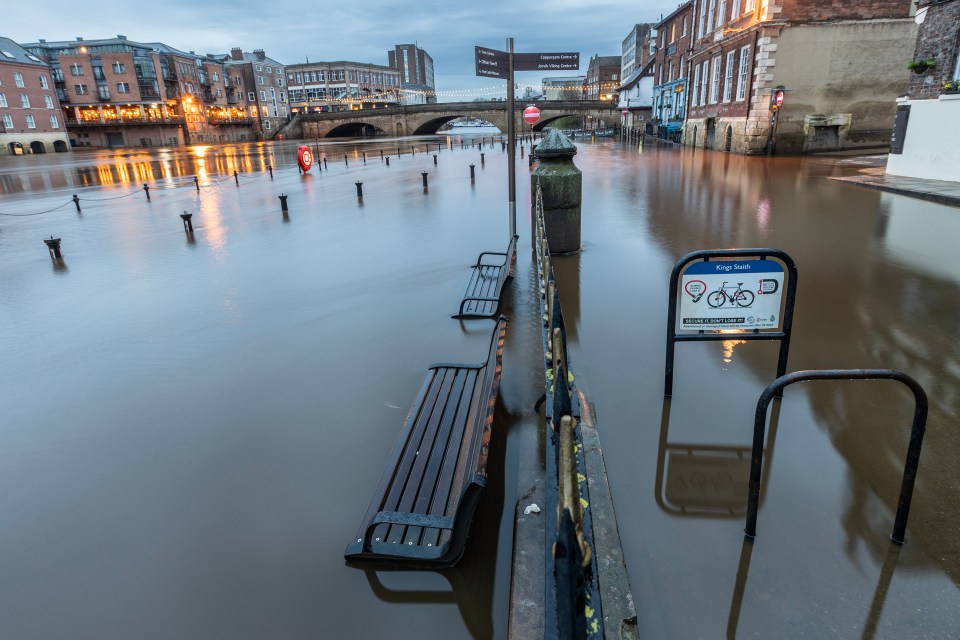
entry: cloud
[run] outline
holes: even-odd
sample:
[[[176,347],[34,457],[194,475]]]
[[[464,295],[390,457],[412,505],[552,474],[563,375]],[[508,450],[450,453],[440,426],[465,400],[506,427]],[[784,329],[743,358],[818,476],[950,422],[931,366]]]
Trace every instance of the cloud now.
[[[592,54],[619,55],[621,42],[634,23],[657,21],[662,14],[673,10],[673,4],[623,0],[553,0],[546,2],[491,0],[469,2],[377,0],[328,5],[293,4],[273,5],[248,0],[171,0],[139,4],[129,9],[113,0],[48,0],[42,13],[28,3],[12,2],[5,9],[2,35],[19,42],[68,40],[110,38],[120,33],[137,42],[162,42],[179,49],[201,53],[225,53],[236,45],[247,51],[261,47],[271,57],[287,65],[309,60],[349,60],[387,65],[387,51],[397,44],[416,42],[434,58],[437,91],[481,91],[498,83],[474,76],[474,45],[505,49],[506,36],[514,36],[517,51],[580,51],[582,74]],[[541,76],[566,74],[526,73],[517,78],[522,84],[537,84]]]

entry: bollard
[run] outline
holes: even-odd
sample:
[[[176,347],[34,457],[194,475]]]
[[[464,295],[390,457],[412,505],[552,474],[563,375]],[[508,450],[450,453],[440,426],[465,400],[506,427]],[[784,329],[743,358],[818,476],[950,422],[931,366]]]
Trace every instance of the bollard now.
[[[323,159],[323,167],[326,171],[327,167],[327,160],[325,156]]]
[[[579,252],[581,243],[581,229],[582,174],[573,162],[573,158],[577,151],[576,146],[558,130],[550,129],[542,137],[537,149],[538,166],[531,175],[532,194],[536,194],[536,186],[539,182],[542,193],[547,245],[551,254],[567,254]]]
[[[382,161],[384,158],[384,154],[382,149],[380,151],[380,155]]]
[[[362,185],[363,183],[359,181],[355,182],[357,194],[358,199],[362,200],[363,196]]]
[[[288,196],[282,193],[279,197],[281,204],[281,210],[285,212],[289,210],[288,209],[287,200]]]
[[[236,170],[233,173],[235,180],[236,187],[237,186],[239,186],[238,173]]]
[[[344,159],[346,167],[347,166],[349,166],[348,163],[348,158],[346,154],[344,154]]]
[[[365,166],[367,158],[366,157],[366,153],[364,150],[363,155],[363,163]]]
[[[390,160],[389,156],[385,158],[386,164],[386,166],[389,166],[390,164]]]
[[[422,184],[425,189],[428,187],[428,174],[427,172],[423,172],[421,173],[422,177]]]
[[[179,215],[183,221],[184,229],[187,234],[192,234],[194,230],[192,224],[192,214],[185,211]]]
[[[195,176],[194,178],[195,186],[198,193],[200,190],[199,180],[197,176]]]
[[[502,151],[505,152],[506,147],[506,143],[502,141],[501,140]]]
[[[150,192],[149,194],[150,189],[148,184],[144,184],[143,187],[144,190],[146,195],[146,199],[149,203],[150,201]]]
[[[74,205],[75,203],[76,210],[79,214],[81,212],[80,201],[80,200],[78,196],[79,195],[73,194],[72,198]]]
[[[437,163],[437,156],[435,153],[433,156],[433,163],[436,167]]]
[[[51,235],[49,239],[44,239],[44,241],[47,246],[50,253],[52,259],[57,260],[61,260],[62,258],[61,250],[60,248],[61,238],[55,238]]]
[[[524,153],[525,147],[521,145],[520,148],[520,157],[522,158],[524,157]]]
[[[268,170],[270,177],[271,180],[273,180],[273,168],[271,164],[268,164]]]
[[[485,164],[485,154],[483,153],[480,154],[481,160],[481,166],[484,166]]]
[[[475,167],[474,163],[469,165],[470,171],[471,182],[475,181]]]
[[[399,145],[397,148],[397,155],[399,158],[401,151]]]

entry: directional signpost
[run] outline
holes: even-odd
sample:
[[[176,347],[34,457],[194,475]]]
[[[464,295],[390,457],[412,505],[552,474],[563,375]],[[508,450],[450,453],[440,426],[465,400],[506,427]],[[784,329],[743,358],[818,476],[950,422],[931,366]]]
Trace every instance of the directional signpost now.
[[[516,204],[515,159],[514,153],[516,141],[515,124],[514,71],[543,71],[580,70],[579,52],[533,53],[513,53],[513,38],[507,38],[507,51],[501,51],[484,47],[475,46],[475,76],[507,80],[507,102],[508,172],[508,189],[511,237],[516,235]],[[539,110],[534,107],[528,107],[536,110],[536,118],[531,122],[524,112],[524,120],[532,125],[539,120]]]

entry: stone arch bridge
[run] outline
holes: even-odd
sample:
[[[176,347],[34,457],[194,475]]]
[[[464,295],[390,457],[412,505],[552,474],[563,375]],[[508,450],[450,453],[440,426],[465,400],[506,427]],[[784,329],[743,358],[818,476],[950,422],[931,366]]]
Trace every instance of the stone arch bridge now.
[[[506,101],[485,101],[426,104],[326,113],[299,114],[280,132],[288,139],[311,139],[349,136],[378,135],[401,136],[434,134],[447,122],[461,117],[481,119],[490,122],[505,133],[507,129]],[[615,103],[608,101],[541,101],[536,104],[541,109],[541,118],[534,128],[539,131],[557,119],[568,116],[585,117],[599,127],[620,123],[620,112]],[[529,129],[522,119],[522,112],[528,103],[516,101],[515,120],[518,132]]]

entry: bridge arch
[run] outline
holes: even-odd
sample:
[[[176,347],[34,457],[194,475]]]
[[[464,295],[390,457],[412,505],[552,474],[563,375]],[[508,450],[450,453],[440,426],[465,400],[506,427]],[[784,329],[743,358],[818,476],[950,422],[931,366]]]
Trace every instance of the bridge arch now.
[[[364,122],[348,122],[336,126],[326,133],[323,137],[327,138],[334,137],[359,137],[379,135],[385,135],[385,132],[377,126]]]
[[[569,113],[565,114],[561,113],[561,114],[551,116],[547,118],[544,118],[534,125],[534,131],[541,131],[557,120],[564,118],[573,116],[578,118],[577,114]]]
[[[420,124],[410,135],[425,135],[436,134],[441,127],[448,122],[464,117],[460,115],[446,115],[430,119]]]

